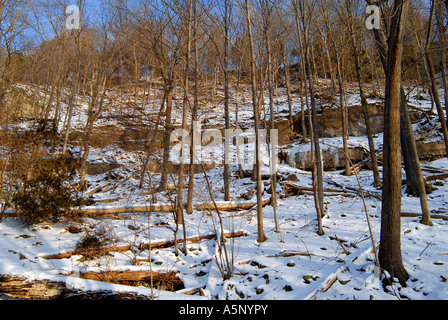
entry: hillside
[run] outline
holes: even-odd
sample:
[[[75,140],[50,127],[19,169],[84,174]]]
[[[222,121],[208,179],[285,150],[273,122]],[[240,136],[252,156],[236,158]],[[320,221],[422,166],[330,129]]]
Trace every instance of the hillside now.
[[[288,154],[288,159],[278,165],[278,204],[276,212],[279,232],[275,230],[274,209],[267,203],[263,210],[264,230],[268,240],[263,243],[257,243],[257,223],[254,190],[256,185],[248,175],[239,178],[237,164],[231,164],[231,194],[233,203],[245,203],[247,207],[232,211],[220,210],[220,217],[213,206],[204,210],[199,205],[209,203],[223,204],[222,165],[211,165],[195,174],[194,193],[195,212],[185,216],[186,228],[177,230],[173,213],[163,207],[156,212],[132,212],[132,208],[174,204],[176,199],[175,187],[177,179],[175,161],[178,154],[178,145],[171,148],[172,174],[168,180],[173,189],[161,192],[156,190],[160,176],[160,165],[151,165],[143,188],[139,188],[139,171],[146,154],[141,147],[150,141],[147,124],[154,120],[162,94],[156,90],[149,94],[150,105],[132,100],[132,94],[124,98],[111,90],[107,96],[107,105],[96,122],[90,141],[86,194],[92,196],[92,202],[83,210],[95,212],[75,219],[61,219],[55,222],[45,221],[28,227],[9,210],[0,224],[0,292],[12,297],[37,299],[94,297],[120,294],[129,298],[233,300],[297,300],[301,299],[360,300],[443,300],[448,299],[448,208],[447,157],[440,157],[440,148],[432,149],[422,160],[423,173],[434,190],[427,197],[435,226],[430,227],[420,224],[420,203],[418,198],[407,195],[403,186],[401,230],[403,262],[411,277],[405,288],[396,281],[384,286],[375,274],[375,258],[372,242],[378,246],[381,214],[381,190],[373,187],[373,175],[367,164],[365,156],[368,145],[366,136],[353,133],[349,140],[349,146],[359,151],[353,159],[358,168],[357,175],[346,176],[340,164],[342,157],[338,152],[342,145],[342,138],[335,136],[321,138],[322,150],[329,150],[324,162],[330,164],[324,173],[325,202],[324,235],[318,237],[311,175],[305,164],[310,145],[302,142],[296,130],[280,148]],[[421,137],[421,147],[444,139],[435,127],[438,120],[430,115],[431,103],[427,96],[411,92],[409,103],[416,110],[414,122],[415,135]],[[199,117],[203,128],[224,129],[222,92],[219,88],[212,100],[201,106]],[[81,134],[86,120],[87,98],[78,96],[68,149],[75,158],[79,155]],[[244,88],[239,99],[239,126],[249,128],[251,120],[250,88]],[[279,90],[276,100],[277,113],[282,119],[287,119],[288,109],[285,92]],[[174,125],[180,126],[181,97],[175,97]],[[221,154],[223,144],[203,151],[207,156]],[[377,132],[374,138],[378,154],[382,151],[382,132]],[[299,118],[301,106],[297,95],[293,97],[295,115]],[[120,214],[101,214],[100,209],[113,209],[124,208]],[[360,105],[354,92],[347,99],[350,107]],[[263,199],[270,199],[270,181],[267,177]],[[23,130],[33,126],[33,120],[25,117],[22,124]],[[182,254],[184,233],[187,238],[187,254]],[[222,233],[227,236],[224,249],[218,240]],[[368,100],[371,105],[383,103],[379,97]],[[152,159],[161,158],[160,144]],[[43,284],[46,289],[38,291],[33,283]],[[321,114],[329,108],[320,100]],[[246,163],[242,169],[250,173],[252,166]],[[225,279],[223,275],[228,269],[231,275]],[[374,233],[371,240],[368,221]],[[234,108],[231,121],[235,126]],[[80,177],[75,175],[73,183]]]

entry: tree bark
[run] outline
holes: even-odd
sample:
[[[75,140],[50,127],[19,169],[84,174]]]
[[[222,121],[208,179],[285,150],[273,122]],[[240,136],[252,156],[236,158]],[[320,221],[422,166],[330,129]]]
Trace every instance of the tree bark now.
[[[229,107],[230,101],[229,90],[229,77],[228,73],[229,65],[229,43],[228,39],[229,35],[229,5],[228,0],[225,0],[224,33],[224,66],[223,70],[224,76],[224,83],[225,99],[224,103],[225,107],[225,128],[226,130],[230,129],[230,112]],[[229,152],[227,144],[224,151],[225,155],[224,168],[223,172],[224,188],[224,201],[230,201],[231,195],[230,193],[229,162],[228,156]]]
[[[265,38],[266,46],[268,81],[269,100],[270,118],[270,137],[273,137],[272,133],[275,128],[274,99],[273,69],[272,62],[272,55],[271,40],[269,33],[271,25],[271,21],[272,7],[269,7],[269,4],[267,0],[263,3],[264,29],[264,34]],[[270,140],[270,153],[271,185],[272,197],[271,204],[274,211],[274,215],[275,229],[278,234],[279,228],[277,218],[277,169],[275,163],[277,146],[273,144],[277,142]]]
[[[442,127],[441,128],[444,138],[445,145],[447,152],[447,158],[448,156],[448,128],[446,118],[444,114],[444,111],[441,104],[436,81],[435,70],[431,55],[430,49],[432,33],[432,21],[434,16],[435,8],[435,0],[432,0],[431,10],[429,24],[427,38],[425,50],[425,57],[427,62],[431,87],[431,91]]]
[[[379,253],[379,260],[381,268],[388,271],[391,276],[399,279],[400,283],[405,284],[409,276],[403,264],[401,250],[401,225],[400,221],[401,207],[401,183],[402,185],[401,168],[400,117],[401,91],[401,81],[404,26],[409,0],[395,0],[393,10],[393,17],[391,25],[388,46],[386,81],[385,112],[384,119],[384,152],[383,161],[384,165],[383,182],[383,191],[381,225],[381,235]]]
[[[246,0],[245,7],[245,12],[247,23],[250,48],[250,63],[253,107],[256,145],[255,150],[255,159],[254,170],[256,179],[257,191],[257,219],[258,241],[261,243],[266,241],[267,239],[264,232],[263,223],[263,212],[262,201],[263,183],[261,177],[261,153],[259,132],[260,126],[260,100],[257,95],[256,69],[254,44],[253,39],[249,4],[249,0]]]
[[[194,83],[195,87],[194,89],[193,106],[191,114],[191,123],[190,146],[190,157],[189,178],[187,195],[187,199],[186,214],[193,214],[194,179],[195,171],[194,167],[195,165],[195,148],[194,144],[193,133],[195,129],[193,124],[197,121],[198,115],[199,89],[199,63],[198,40],[198,25],[197,4],[196,0],[193,5],[194,25],[193,31],[194,41]]]
[[[314,93],[314,70],[310,61],[310,53],[308,39],[308,34],[301,1],[295,0],[294,5],[296,25],[299,41],[301,48],[297,48],[301,51],[301,57],[304,66],[303,75],[308,79],[304,79],[305,93],[306,99],[308,102],[308,94],[311,101],[311,105],[308,109],[308,116],[310,131],[312,160],[313,164],[312,171],[312,175],[315,205],[318,225],[317,235],[324,235],[322,224],[322,218],[324,211],[323,173],[323,169],[319,139],[319,133],[317,127],[318,122],[317,117],[316,103]],[[300,25],[299,16],[300,16],[302,22],[302,26]]]
[[[427,202],[426,196],[426,192],[420,192],[417,190],[425,190],[426,187],[424,183],[424,179],[421,172],[421,168],[412,127],[412,124],[409,125],[410,118],[404,120],[403,116],[407,114],[404,110],[408,108],[406,100],[405,91],[403,85],[401,85],[400,93],[401,101],[400,111],[401,123],[409,124],[405,126],[400,124],[400,130],[402,150],[402,155],[406,162],[404,162],[406,174],[409,178],[406,185],[414,187],[418,185],[415,192],[419,192],[420,200],[421,204],[423,204],[422,208],[423,214],[430,215],[425,210],[424,203]],[[387,51],[388,43],[384,29],[375,29],[374,31],[375,37],[379,51],[382,64],[385,74],[388,73]],[[374,0],[366,0],[369,5],[373,5],[377,4]],[[408,133],[404,131],[408,129]]]
[[[408,109],[407,104],[402,102],[405,98],[403,91],[401,91],[401,105],[400,109],[401,115],[401,125],[403,126],[403,130],[401,130],[401,145],[407,149],[406,152],[403,152],[404,160],[410,162],[405,168],[412,168],[415,170],[408,170],[406,175],[407,179],[411,179],[411,175],[415,184],[417,191],[417,196],[419,196],[422,210],[422,223],[431,226],[433,225],[431,218],[427,199],[426,186],[426,182],[422,174],[420,163],[415,140],[414,133]]]
[[[184,84],[184,94],[182,116],[182,129],[187,131],[187,117],[189,101],[189,71],[190,67],[191,45],[192,12],[192,1],[195,0],[190,0],[187,6],[186,29],[187,39],[186,48]],[[181,156],[178,175],[177,200],[176,215],[176,223],[182,225],[183,229],[183,252],[186,256],[187,253],[186,238],[186,226],[184,218],[184,211],[183,202],[184,194],[183,196],[184,182],[184,161],[187,157],[182,153],[186,150],[181,147]]]
[[[170,149],[170,142],[171,134],[173,129],[171,116],[172,110],[172,93],[174,89],[173,79],[171,74],[168,80],[167,78],[168,83],[165,84],[165,95],[164,93],[166,103],[165,120],[165,130],[163,138],[163,148],[162,167],[161,178],[159,186],[159,190],[162,191],[166,189],[167,185],[167,174],[168,176],[167,168],[167,164],[169,159]]]
[[[358,48],[356,44],[356,40],[354,28],[354,19],[351,11],[350,15],[349,28],[351,35],[351,39],[353,50],[355,69],[357,78],[363,113],[366,126],[367,135],[369,144],[369,148],[371,160],[372,169],[374,177],[374,186],[377,188],[381,187],[382,185],[381,177],[379,172],[378,163],[372,128],[370,118],[368,107],[368,102],[364,92],[362,74],[360,61],[359,56]]]

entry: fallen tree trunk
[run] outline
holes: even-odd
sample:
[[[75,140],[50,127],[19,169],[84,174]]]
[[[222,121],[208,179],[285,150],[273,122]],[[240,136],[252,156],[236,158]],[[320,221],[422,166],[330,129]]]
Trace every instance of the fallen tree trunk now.
[[[130,293],[123,292],[125,293],[106,291],[83,291],[67,287],[67,285],[64,281],[36,280],[31,281],[24,277],[5,275],[0,275],[0,292],[12,298],[31,300],[51,300],[72,299],[105,300],[148,300],[150,297],[141,296],[136,293],[128,292]]]
[[[101,215],[112,214],[135,213],[158,212],[172,212],[176,211],[176,205],[168,203],[153,203],[143,206],[136,206],[112,207],[100,207],[84,208],[80,210],[80,213],[84,215]],[[218,210],[222,211],[226,211],[247,210],[256,206],[257,203],[253,201],[243,201],[239,202],[233,201],[218,201],[216,204]],[[200,210],[204,211],[209,210],[215,210],[215,205],[212,203],[203,203],[194,205],[196,210]],[[269,197],[262,202],[263,206],[268,206],[271,200]]]
[[[287,181],[284,186],[285,193],[281,196],[282,198],[294,196],[305,195],[313,195],[313,188],[307,187],[299,186],[291,182]],[[342,187],[341,185],[341,189],[332,189],[330,188],[324,189],[324,193],[329,196],[338,196],[355,197],[360,196],[360,192],[358,189],[350,187]],[[364,195],[379,198],[381,193],[376,194],[371,192],[364,191]]]
[[[84,250],[80,250],[62,253],[51,255],[43,256],[43,258],[47,260],[56,259],[64,259],[69,258],[75,255],[95,255],[104,254],[112,252],[120,252],[129,250],[135,247],[139,250],[145,250],[149,249],[149,245],[145,243],[136,246],[132,245],[127,245],[96,249]],[[184,240],[175,240],[152,243],[150,246],[151,250],[156,249],[160,249],[170,247]],[[216,234],[210,234],[201,236],[193,237],[187,239],[188,242],[199,242],[199,241],[212,239],[216,237]],[[246,234],[243,230],[238,232],[228,233],[224,234],[224,238],[234,238],[246,236]]]
[[[86,195],[92,195],[99,192],[109,186],[110,186],[111,183],[109,182],[106,183],[94,189],[87,192],[86,191]]]
[[[120,271],[111,271],[84,273],[79,274],[79,278],[111,283],[132,286],[140,285],[143,283],[147,283],[148,285],[152,282],[158,290],[173,291],[179,290],[184,288],[184,285],[181,279],[177,276],[177,272],[171,271],[166,272],[142,271],[132,271],[128,270]]]
[[[83,215],[103,215],[112,214],[135,213],[158,212],[170,212],[175,210],[175,205],[167,203],[158,203],[154,204],[152,203],[147,205],[141,206],[134,206],[132,205],[120,207],[109,206],[105,207],[92,207],[82,208],[79,212]]]
[[[414,213],[402,212],[401,215],[403,217],[422,217],[422,214],[420,213]],[[431,218],[434,219],[439,219],[448,221],[448,216],[436,215],[431,214]]]
[[[257,204],[256,202],[246,201],[239,202],[231,201],[215,201],[217,209],[221,211],[247,210],[252,208],[256,206]],[[213,211],[216,210],[215,205],[215,204],[211,203],[203,203],[205,204],[200,204],[195,206],[196,209],[206,211],[204,210],[209,210]],[[262,206],[264,207],[270,204],[271,200],[271,198],[269,198],[262,201]]]
[[[113,215],[129,213],[129,214],[136,213],[161,212],[176,212],[176,205],[169,203],[149,203],[151,204],[137,206],[131,205],[119,207],[114,206],[94,207],[85,207],[78,210],[79,214],[87,216],[92,215]],[[256,201],[218,201],[216,204],[218,210],[231,212],[232,211],[251,209],[257,205]],[[203,211],[209,210],[213,211],[216,210],[214,203],[201,203],[195,205],[195,209]],[[9,210],[3,214],[2,217],[12,217],[17,216],[16,212],[13,210]],[[269,205],[271,201],[271,197],[262,201],[263,207]]]

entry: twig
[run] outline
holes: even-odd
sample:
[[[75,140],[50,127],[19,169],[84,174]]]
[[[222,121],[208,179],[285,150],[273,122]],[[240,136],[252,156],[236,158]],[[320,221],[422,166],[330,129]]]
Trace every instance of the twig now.
[[[349,255],[350,254],[340,240],[335,233],[335,238],[341,247],[344,251],[346,255]]]
[[[380,270],[379,260],[375,242],[372,229],[369,215],[368,210],[363,191],[359,177],[358,172],[354,171],[358,184],[361,197],[363,201],[363,205],[364,205],[367,222],[369,230],[370,236],[375,257],[375,266]],[[346,153],[343,151],[346,158],[351,164],[353,164]]]
[[[419,257],[422,256],[423,253],[432,245],[434,244],[432,243],[431,241],[419,255]]]
[[[62,259],[69,258],[75,255],[98,254],[104,254],[110,252],[117,252],[130,250],[134,246],[128,245],[124,245],[122,246],[118,246],[106,248],[99,249],[85,250],[73,251],[44,256],[42,258],[47,260],[54,259]],[[172,241],[166,241],[154,243],[150,243],[151,249],[156,249],[167,248],[175,245],[176,243],[182,241],[180,240]],[[208,234],[210,235],[196,236],[198,237],[187,238],[187,242],[198,242],[202,240],[209,240],[217,237],[217,234]],[[236,232],[223,234],[223,238],[240,237],[246,236],[246,233],[242,231]],[[137,249],[142,250],[148,249],[149,244],[143,243],[139,245],[138,244]]]
[[[220,225],[220,234],[218,248],[219,252],[220,252],[224,251],[224,255],[226,263],[227,269],[225,273],[221,266],[217,262],[217,265],[224,279],[229,279],[231,275],[232,269],[231,271],[231,266],[229,260],[224,237],[223,220],[220,211],[216,203],[213,195],[211,191],[211,186],[209,181],[208,176],[205,170],[204,164],[202,164],[203,171],[206,181],[208,189],[209,195],[213,203],[215,209],[217,213]]]

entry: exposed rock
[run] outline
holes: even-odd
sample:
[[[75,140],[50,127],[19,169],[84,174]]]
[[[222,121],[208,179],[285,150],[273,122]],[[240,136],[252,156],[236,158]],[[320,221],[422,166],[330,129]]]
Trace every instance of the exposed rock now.
[[[340,108],[324,107],[318,115],[318,131],[321,137],[342,137],[342,127],[341,110]],[[347,107],[348,131],[349,136],[359,137],[367,135],[364,116],[362,106],[359,105],[355,106]],[[384,108],[383,104],[377,103],[369,105],[369,113],[373,134],[377,134],[384,131]],[[294,131],[301,134],[301,117],[299,114],[294,117]],[[410,109],[411,120],[413,121],[421,116],[418,113]]]
[[[87,174],[92,175],[102,174],[118,168],[122,166],[121,165],[117,163],[87,163],[87,167],[86,170]]]
[[[345,155],[342,149],[331,148],[329,149],[323,149],[321,150],[324,169],[326,171],[332,171],[341,169],[345,167]],[[300,151],[292,155],[290,153],[290,158],[294,160],[290,161],[290,165],[303,170],[310,170],[312,167],[312,156],[311,151]],[[354,148],[349,148],[349,155],[350,159],[353,163],[357,163],[365,159],[364,149],[360,147]]]
[[[285,176],[285,181],[298,182],[299,180],[296,174],[292,174],[288,175],[286,178]]]
[[[439,158],[444,157],[447,155],[445,144],[443,140],[439,140],[437,141],[420,141],[416,142],[418,153],[421,161],[422,160],[426,160],[435,159]]]
[[[278,130],[278,141],[279,145],[286,145],[291,143],[294,141],[295,135],[294,130],[293,132],[293,127],[288,119],[282,118],[284,119],[277,120],[275,123],[275,129]],[[269,123],[269,127],[270,129],[270,125]]]

